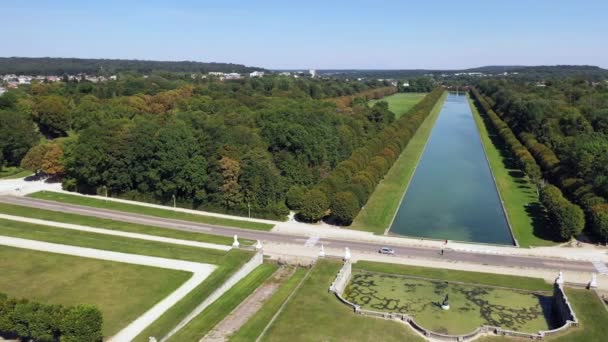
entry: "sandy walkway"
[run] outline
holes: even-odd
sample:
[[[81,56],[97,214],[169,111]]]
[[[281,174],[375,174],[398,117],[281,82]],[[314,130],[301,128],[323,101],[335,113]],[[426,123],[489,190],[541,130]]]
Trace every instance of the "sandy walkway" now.
[[[222,245],[210,243],[171,238],[153,235],[137,233],[127,232],[116,230],[96,228],[80,225],[31,218],[2,214],[0,214],[0,219],[4,219],[41,225],[50,226],[58,228],[76,230],[100,234],[117,236],[152,241],[181,245],[220,250],[227,251],[231,249],[231,246]]]
[[[185,271],[193,273],[192,277],[168,296],[159,302],[131,323],[109,339],[109,341],[131,341],[172,306],[184,297],[210,275],[216,266],[208,264],[140,255],[131,254],[86,248],[10,237],[0,236],[0,245],[46,252],[70,255],[82,257],[134,264]]]
[[[282,267],[274,273],[272,277],[259,287],[206,335],[200,340],[207,342],[222,342],[226,340],[228,336],[232,334],[242,327],[252,316],[254,316],[263,305],[278,289],[282,283],[294,273],[295,268],[291,267]]]

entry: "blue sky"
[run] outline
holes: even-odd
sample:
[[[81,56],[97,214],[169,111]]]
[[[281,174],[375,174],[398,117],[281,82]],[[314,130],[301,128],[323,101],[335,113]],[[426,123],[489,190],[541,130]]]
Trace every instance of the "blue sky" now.
[[[608,68],[608,1],[516,0],[505,1],[491,0],[345,1],[318,0],[248,1],[128,1],[0,0],[2,29],[0,44],[0,56],[34,56],[179,60],[230,62],[276,69],[287,68],[405,68],[422,68],[443,69],[493,65],[588,64]]]

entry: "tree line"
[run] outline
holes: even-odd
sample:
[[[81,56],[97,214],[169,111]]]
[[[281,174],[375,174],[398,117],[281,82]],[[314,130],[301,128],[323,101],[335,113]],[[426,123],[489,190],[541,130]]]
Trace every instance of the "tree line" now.
[[[17,166],[63,178],[64,189],[93,194],[97,193],[157,203],[172,203],[174,195],[179,206],[245,215],[272,218],[284,218],[288,211],[285,201],[287,192],[294,185],[309,187],[330,174],[337,164],[351,155],[354,150],[375,136],[394,121],[394,116],[385,104],[370,106],[361,98],[342,110],[326,99],[383,87],[385,83],[291,78],[275,76],[264,78],[222,82],[218,80],[166,80],[161,90],[140,77],[137,82],[123,81],[104,84],[70,83],[36,84],[8,91],[9,98],[0,103],[0,149],[4,165]],[[93,95],[104,88],[103,94],[124,93],[126,85],[139,84],[133,89],[141,92],[132,95],[100,97]],[[83,93],[83,86],[91,90]]]
[[[506,81],[485,81],[480,83],[479,87],[487,96],[483,96],[488,104],[500,112],[502,118],[513,130],[541,167],[545,178],[560,188],[567,198],[582,208],[585,216],[585,226],[588,232],[603,240],[608,239],[608,207],[606,203],[608,171],[608,131],[604,129],[604,120],[608,119],[602,112],[608,110],[608,89],[603,85],[575,79],[575,80],[556,81],[541,87],[524,82]],[[575,209],[567,212],[574,213]]]
[[[3,338],[42,342],[65,342],[102,341],[102,314],[95,306],[86,305],[68,306],[44,304],[24,299],[10,298],[0,292],[0,334]]]
[[[330,174],[315,185],[308,188],[300,186],[291,187],[287,195],[287,203],[290,209],[297,210],[299,219],[309,222],[315,222],[324,218],[333,223],[344,225],[349,225],[370,197],[377,185],[399,156],[420,125],[429,114],[444,92],[442,88],[437,88],[417,104],[406,114],[386,127],[378,134],[370,139],[362,146],[354,150],[349,158],[339,163]],[[387,106],[387,102],[378,102],[375,106]]]

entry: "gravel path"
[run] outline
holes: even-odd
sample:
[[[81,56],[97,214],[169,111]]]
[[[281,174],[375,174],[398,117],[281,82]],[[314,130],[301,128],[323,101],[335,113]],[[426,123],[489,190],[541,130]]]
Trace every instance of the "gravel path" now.
[[[296,268],[290,267],[282,267],[274,273],[272,277],[259,287],[248,297],[241,303],[227,316],[219,323],[205,336],[201,340],[201,342],[221,342],[226,341],[228,336],[232,334],[242,327],[252,316],[254,316],[267,300],[277,291],[281,284],[293,274]]]
[[[168,296],[159,302],[108,340],[118,342],[127,341],[131,341],[173,305],[184,297],[210,275],[216,266],[208,264],[140,255],[131,254],[80,247],[16,238],[4,236],[0,236],[0,245],[68,255],[118,262],[185,271],[193,273],[192,277]]]
[[[80,225],[31,218],[2,214],[0,214],[0,219],[4,219],[41,225],[56,227],[56,228],[69,229],[116,236],[152,241],[181,245],[220,250],[227,251],[232,248],[229,246],[210,243],[178,239],[158,236],[138,233],[134,233],[108,229],[96,228]]]

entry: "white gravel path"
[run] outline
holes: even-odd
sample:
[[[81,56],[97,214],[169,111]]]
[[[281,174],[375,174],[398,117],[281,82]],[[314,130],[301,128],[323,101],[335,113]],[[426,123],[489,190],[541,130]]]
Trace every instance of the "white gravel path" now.
[[[46,252],[70,255],[89,258],[118,262],[170,269],[182,271],[187,271],[193,273],[192,277],[168,296],[159,302],[108,340],[118,342],[131,341],[158,318],[173,305],[184,297],[205,279],[215,270],[216,266],[207,264],[171,259],[101,250],[96,249],[72,246],[24,239],[4,236],[0,236],[0,245]]]
[[[58,228],[75,230],[95,233],[109,235],[152,241],[188,246],[212,249],[227,251],[231,249],[231,246],[202,242],[179,239],[164,237],[153,235],[128,232],[123,231],[99,228],[53,221],[43,220],[12,215],[0,214],[0,219],[4,219],[9,220],[23,222],[40,225],[50,226]]]

